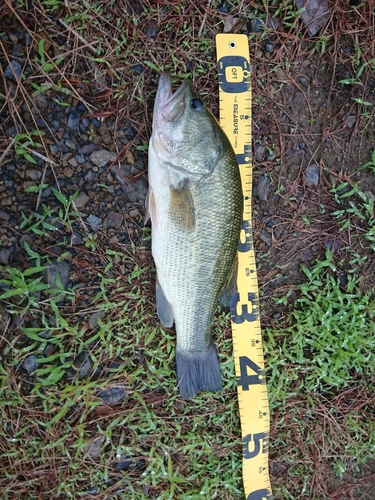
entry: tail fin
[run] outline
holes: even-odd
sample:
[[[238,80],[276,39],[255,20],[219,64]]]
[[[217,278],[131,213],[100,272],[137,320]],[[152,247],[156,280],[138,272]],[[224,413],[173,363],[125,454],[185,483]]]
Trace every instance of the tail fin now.
[[[184,399],[190,399],[194,397],[199,390],[213,392],[217,392],[222,389],[222,385],[220,367],[215,347],[212,343],[206,351],[193,353],[179,350],[176,351],[176,364],[180,395]]]

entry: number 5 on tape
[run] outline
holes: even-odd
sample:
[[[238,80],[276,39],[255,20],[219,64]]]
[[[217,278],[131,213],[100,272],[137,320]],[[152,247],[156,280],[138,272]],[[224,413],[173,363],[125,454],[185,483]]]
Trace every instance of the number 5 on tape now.
[[[244,210],[241,237],[238,249],[238,264],[237,292],[231,297],[230,304],[232,319],[232,331],[243,446],[243,478],[246,500],[269,500],[273,498],[270,485],[268,461],[269,427],[269,407],[264,372],[264,363],[259,314],[259,299],[251,221],[252,172],[251,123],[251,71],[247,35],[219,34],[216,38],[217,58],[219,78],[220,124],[230,140],[236,155],[240,168],[244,200]]]

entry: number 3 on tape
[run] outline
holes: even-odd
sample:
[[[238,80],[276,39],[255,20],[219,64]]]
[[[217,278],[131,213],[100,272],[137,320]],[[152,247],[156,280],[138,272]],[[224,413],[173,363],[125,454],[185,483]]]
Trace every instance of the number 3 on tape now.
[[[265,380],[262,341],[259,316],[259,300],[251,222],[252,171],[251,118],[251,70],[247,35],[225,34],[218,34],[216,40],[219,79],[220,123],[231,142],[239,164],[243,189],[244,209],[241,237],[238,249],[238,263],[237,292],[233,294],[230,300],[234,354],[243,446],[243,479],[246,500],[269,500],[273,499],[270,483],[268,461],[269,427],[269,411],[266,385]]]

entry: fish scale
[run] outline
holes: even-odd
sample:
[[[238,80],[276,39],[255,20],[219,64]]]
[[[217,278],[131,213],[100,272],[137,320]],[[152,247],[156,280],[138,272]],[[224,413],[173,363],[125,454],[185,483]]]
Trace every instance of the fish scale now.
[[[222,389],[220,369],[215,348],[211,338],[212,322],[218,299],[233,272],[242,221],[243,200],[239,170],[235,155],[228,140],[213,116],[204,108],[198,94],[189,82],[184,83],[176,93],[172,94],[170,87],[170,77],[164,73],[160,80],[154,111],[153,130],[149,148],[149,190],[147,204],[152,223],[152,251],[157,271],[157,306],[159,317],[164,326],[171,326],[175,322],[177,335],[176,358],[177,377],[181,396],[186,399],[193,397],[198,390],[216,391]],[[191,109],[191,102],[197,100],[198,111]],[[184,150],[184,137],[187,145]]]

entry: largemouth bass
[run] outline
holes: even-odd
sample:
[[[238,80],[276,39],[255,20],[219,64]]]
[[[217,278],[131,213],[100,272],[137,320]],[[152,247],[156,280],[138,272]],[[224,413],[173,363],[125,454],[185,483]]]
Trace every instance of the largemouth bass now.
[[[177,336],[176,367],[180,394],[183,399],[190,399],[200,390],[216,392],[222,389],[220,369],[216,350],[211,337],[211,328],[214,314],[219,298],[229,294],[225,291],[235,283],[237,248],[239,241],[242,218],[243,199],[239,169],[234,152],[229,141],[214,117],[206,108],[201,98],[187,78],[173,95],[170,74],[165,71],[160,78],[154,108],[152,134],[149,145],[149,188],[146,205],[146,221],[150,216],[152,224],[152,253],[157,270],[156,297],[157,312],[162,325],[169,328],[175,323]]]

